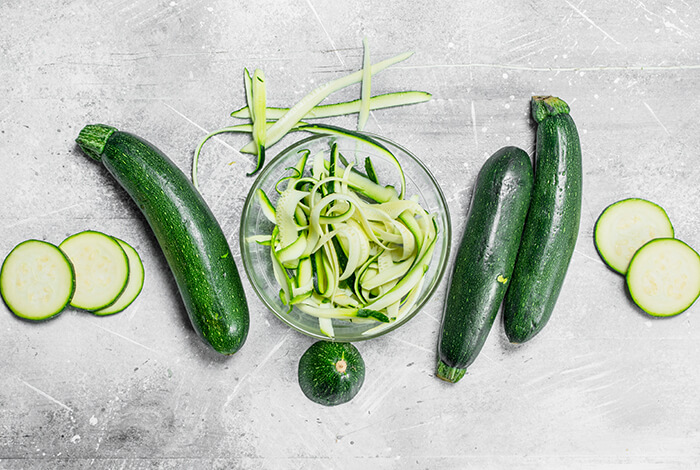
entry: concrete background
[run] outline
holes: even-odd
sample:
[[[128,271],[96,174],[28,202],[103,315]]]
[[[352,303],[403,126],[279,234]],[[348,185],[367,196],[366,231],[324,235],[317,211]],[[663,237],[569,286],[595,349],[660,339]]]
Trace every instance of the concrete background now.
[[[592,226],[604,206],[631,195],[653,200],[667,209],[679,238],[700,249],[699,177],[700,10],[692,1],[637,1],[338,2],[317,0],[237,2],[193,1],[26,2],[6,0],[0,3],[0,248],[3,258],[16,244],[30,237],[58,243],[68,235],[88,228],[124,238],[139,250],[147,271],[143,293],[127,311],[106,319],[70,309],[51,322],[31,324],[17,320],[3,304],[0,312],[0,468],[266,468],[613,468],[700,468],[700,303],[675,318],[660,320],[645,316],[626,296],[623,279],[603,266],[592,243]],[[434,378],[435,354],[445,283],[422,313],[398,331],[358,346],[368,366],[365,384],[353,402],[332,409],[318,406],[303,397],[296,380],[297,359],[313,341],[285,327],[265,309],[246,282],[252,325],[246,346],[232,358],[220,358],[205,349],[191,329],[161,251],[136,207],[102,168],[78,152],[73,139],[86,123],[103,122],[143,135],[189,172],[194,148],[206,132],[234,123],[227,114],[244,104],[242,69],[260,67],[266,72],[270,105],[290,105],[320,83],[361,67],[362,37],[367,35],[375,61],[412,49],[416,55],[373,79],[374,93],[416,88],[434,93],[433,101],[414,107],[374,112],[366,129],[402,143],[426,162],[448,196],[456,242],[461,235],[474,178],[485,158],[503,145],[518,145],[532,153],[535,133],[527,110],[531,94],[553,94],[567,100],[580,130],[584,158],[583,218],[578,243],[554,316],[542,334],[526,345],[509,346],[498,322],[469,374],[455,386]],[[199,176],[203,195],[221,222],[242,272],[238,246],[239,214],[251,180],[244,175],[254,167],[250,157],[237,153],[245,138],[224,135],[204,148]],[[334,101],[359,97],[359,86],[332,96]],[[338,118],[332,123],[353,127],[355,118]]]

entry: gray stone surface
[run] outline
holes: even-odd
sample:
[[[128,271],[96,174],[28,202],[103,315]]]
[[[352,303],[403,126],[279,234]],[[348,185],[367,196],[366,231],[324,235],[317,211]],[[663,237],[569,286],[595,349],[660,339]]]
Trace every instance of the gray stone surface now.
[[[700,249],[699,177],[700,12],[693,2],[496,1],[434,2],[257,2],[193,1],[27,2],[4,0],[0,9],[0,254],[29,237],[56,242],[82,229],[96,229],[121,237],[139,249],[147,271],[142,296],[124,313],[103,319],[70,309],[53,321],[34,325],[16,320],[3,304],[0,314],[0,468],[269,468],[610,468],[692,468],[700,466],[700,303],[673,319],[655,320],[641,313],[626,296],[623,279],[604,267],[591,241],[595,218],[607,204],[631,195],[656,201],[668,211],[679,238]],[[435,379],[436,346],[445,282],[427,307],[406,326],[382,338],[358,344],[368,366],[366,382],[353,402],[334,408],[318,407],[303,396],[296,381],[297,360],[313,340],[284,327],[258,300],[246,280],[252,327],[245,347],[232,358],[219,358],[204,348],[191,329],[161,251],[136,207],[102,168],[78,152],[73,140],[85,123],[104,122],[138,133],[157,145],[185,170],[190,168],[193,150],[205,133],[233,122],[228,114],[243,104],[242,67],[265,69],[270,104],[289,105],[322,82],[361,67],[362,37],[368,36],[375,60],[413,49],[414,57],[374,78],[375,93],[413,88],[432,92],[435,99],[421,106],[373,112],[367,128],[406,145],[433,171],[449,200],[456,242],[461,234],[475,175],[486,157],[503,145],[517,145],[533,152],[534,135],[527,104],[532,94],[555,94],[569,102],[580,132],[584,158],[583,216],[578,244],[554,316],[542,335],[522,346],[509,345],[498,322],[469,374],[456,386]],[[223,136],[206,146],[199,172],[203,195],[221,222],[239,264],[238,215],[252,180],[244,176],[254,163],[236,150],[246,142],[241,136]],[[335,100],[359,97],[358,86],[334,95]],[[338,118],[331,122],[352,127],[354,118]]]

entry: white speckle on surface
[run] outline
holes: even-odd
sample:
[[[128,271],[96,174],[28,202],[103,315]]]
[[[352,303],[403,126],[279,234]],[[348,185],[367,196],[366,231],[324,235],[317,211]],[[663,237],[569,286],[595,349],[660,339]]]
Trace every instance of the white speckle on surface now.
[[[98,419],[94,416],[92,416],[89,421],[89,424],[93,426],[94,426],[98,423]]]
[[[76,434],[69,440],[73,443],[77,443],[81,440],[81,436]]]
[[[502,76],[503,79],[508,79],[508,75],[507,73],[503,73]]]

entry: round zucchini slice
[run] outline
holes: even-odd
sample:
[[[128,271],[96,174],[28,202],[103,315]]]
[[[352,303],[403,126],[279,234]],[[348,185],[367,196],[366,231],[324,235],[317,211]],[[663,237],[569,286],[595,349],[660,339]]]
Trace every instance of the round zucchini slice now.
[[[700,295],[700,255],[682,241],[672,238],[661,238],[650,241],[637,251],[630,263],[626,278],[627,285],[631,296],[635,303],[643,310],[653,316],[673,316],[681,313],[689,308]]]
[[[596,249],[605,263],[612,269],[621,274],[626,274],[630,261],[638,249],[650,240],[657,238],[674,238],[674,229],[664,209],[654,203],[647,200],[636,198],[629,198],[614,203],[606,208],[599,217],[595,225],[594,238]]]
[[[139,295],[143,287],[145,274],[142,261],[136,250],[130,245],[122,240],[114,237],[126,253],[129,263],[129,276],[127,284],[124,290],[115,302],[108,307],[92,312],[97,315],[111,315],[122,311],[128,307]]]
[[[76,289],[70,304],[75,307],[86,310],[100,310],[114,303],[126,287],[129,276],[129,263],[127,255],[121,246],[113,237],[97,231],[84,231],[71,236],[64,240],[59,246],[66,254],[71,261],[75,269]]]
[[[322,341],[318,341],[307,349],[299,361],[298,376],[299,383],[303,392],[310,400],[325,406],[333,406],[348,402],[358,393],[364,381],[365,371],[365,364],[357,348],[350,343],[341,343]]]
[[[73,266],[65,254],[56,246],[47,242],[32,239],[23,242],[16,246],[8,255],[4,261],[0,273],[0,292],[4,301],[10,310],[17,316],[28,320],[39,321],[49,319],[61,313],[70,301],[75,290],[75,278]]]

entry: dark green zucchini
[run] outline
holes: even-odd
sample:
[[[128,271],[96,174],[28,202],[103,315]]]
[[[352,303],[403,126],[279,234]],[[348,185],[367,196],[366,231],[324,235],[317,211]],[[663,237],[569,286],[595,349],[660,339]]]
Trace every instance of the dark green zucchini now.
[[[249,314],[244,290],[228,242],[214,216],[202,197],[179,168],[159,150],[141,138],[106,125],[88,125],[80,133],[76,141],[87,155],[101,162],[134,200],[153,230],[173,274],[193,327],[203,340],[219,353],[229,355],[235,353],[244,343],[249,329]]]
[[[462,378],[468,366],[476,359],[488,335],[506,292],[515,262],[522,232],[529,205],[533,180],[533,168],[528,154],[517,147],[505,147],[496,152],[485,162],[478,175],[464,233],[457,254],[445,303],[439,340],[439,360],[437,368],[437,377],[453,383]]]
[[[350,343],[340,343],[324,341],[318,341],[309,347],[300,359],[298,369],[298,381],[303,393],[311,400],[325,406],[333,406],[348,402],[358,393],[364,381],[365,371],[365,364],[357,348]]]
[[[504,301],[504,324],[507,337],[514,343],[524,343],[539,333],[549,320],[560,292],[577,240],[580,222],[582,190],[582,166],[580,142],[576,126],[569,114],[569,106],[557,97],[532,97],[532,115],[537,124],[535,166],[535,182],[530,206],[512,279]]]

